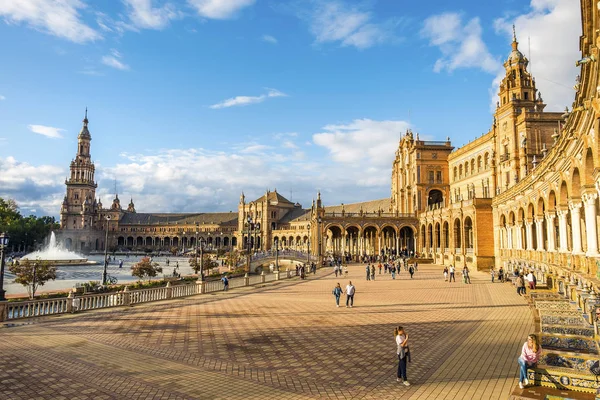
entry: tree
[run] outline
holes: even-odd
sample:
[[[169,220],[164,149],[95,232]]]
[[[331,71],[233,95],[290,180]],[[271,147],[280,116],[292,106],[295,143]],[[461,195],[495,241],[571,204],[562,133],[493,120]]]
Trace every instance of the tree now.
[[[146,278],[149,280],[153,277],[157,276],[157,274],[162,272],[162,267],[160,267],[158,263],[151,261],[149,257],[144,257],[138,263],[134,264],[131,268],[132,272],[132,276],[138,277],[141,281]]]
[[[208,270],[213,268],[218,267],[218,263],[212,258],[210,254],[203,253],[202,257],[203,263],[201,264],[200,259],[195,257],[191,257],[189,261],[190,266],[198,275],[201,265],[205,274]]]
[[[47,281],[56,279],[56,267],[50,264],[46,261],[32,261],[25,259],[8,267],[9,271],[16,276],[14,282],[26,286],[30,299],[34,299],[37,290],[39,286],[43,286]]]
[[[242,254],[237,250],[233,250],[228,253],[227,252],[226,260],[226,264],[231,267],[235,269],[236,268],[238,264],[243,258]]]

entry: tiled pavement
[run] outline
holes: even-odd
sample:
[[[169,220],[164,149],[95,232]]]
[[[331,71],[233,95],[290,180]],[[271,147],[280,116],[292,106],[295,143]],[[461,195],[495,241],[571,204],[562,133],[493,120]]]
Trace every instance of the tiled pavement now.
[[[348,278],[339,279],[325,269],[305,281],[294,280],[165,302],[65,316],[48,317],[0,329],[0,399],[305,399],[318,397],[336,399],[507,399],[517,382],[516,358],[528,333],[533,330],[533,318],[525,300],[517,295],[510,284],[490,283],[488,274],[473,272],[471,285],[444,282],[439,266],[422,265],[412,281],[404,270],[395,281],[388,275],[377,275],[375,281],[365,282],[363,265],[350,266],[350,276],[357,288],[354,308],[336,307],[331,292],[336,281],[346,286]],[[409,332],[412,360],[408,368],[410,388],[397,383],[395,375],[397,360],[392,329],[401,323]]]

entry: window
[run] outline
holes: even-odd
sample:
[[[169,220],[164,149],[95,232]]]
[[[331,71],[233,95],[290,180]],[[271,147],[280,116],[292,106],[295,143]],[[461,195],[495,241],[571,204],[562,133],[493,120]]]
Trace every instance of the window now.
[[[442,172],[440,171],[436,171],[436,182],[438,183],[442,183]]]
[[[429,171],[428,174],[428,183],[431,184],[435,183],[434,180],[434,171]]]
[[[524,92],[524,99],[527,100],[528,100],[528,92]]]

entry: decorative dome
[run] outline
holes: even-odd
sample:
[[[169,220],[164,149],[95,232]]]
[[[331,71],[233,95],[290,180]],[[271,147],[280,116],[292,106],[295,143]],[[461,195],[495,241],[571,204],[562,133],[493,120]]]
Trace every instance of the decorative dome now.
[[[90,133],[88,129],[88,121],[89,123],[87,116],[87,109],[86,107],[85,116],[83,121],[83,125],[80,132],[78,136],[78,138],[82,138],[91,139],[91,137]]]
[[[528,64],[528,60],[518,49],[518,44],[519,44],[516,37],[516,34],[514,24],[513,27],[513,35],[512,50],[506,62],[510,65],[520,64],[523,63],[527,65]]]

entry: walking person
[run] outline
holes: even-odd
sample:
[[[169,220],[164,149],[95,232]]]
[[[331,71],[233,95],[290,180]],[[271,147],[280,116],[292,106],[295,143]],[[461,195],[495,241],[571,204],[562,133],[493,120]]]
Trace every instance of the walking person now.
[[[417,271],[418,271],[418,262],[415,262],[414,265],[414,270]]]
[[[445,266],[443,272],[445,282],[446,281],[448,280],[448,268],[449,267]]]
[[[463,269],[463,275],[464,283],[467,284],[471,284],[469,272],[470,272],[467,266],[466,265]]]
[[[228,291],[229,283],[229,281],[226,275],[223,275],[223,277],[221,279],[223,283],[224,287],[223,286],[223,291]]]
[[[540,358],[542,350],[541,346],[538,341],[537,335],[533,334],[529,334],[527,339],[522,348],[522,352],[518,359],[518,363],[520,368],[520,372],[519,385],[520,389],[524,389],[524,386],[528,385],[529,381],[527,378],[527,368],[535,368]]]
[[[375,266],[374,263],[371,267],[371,280],[375,281]]]
[[[402,382],[406,386],[411,386],[407,379],[407,361],[410,361],[410,351],[408,345],[408,335],[402,326],[398,326],[394,331],[395,340],[396,340],[398,360],[397,382]]]
[[[491,281],[493,283],[494,283],[495,273],[493,265],[490,269]]]
[[[337,264],[334,267],[335,278],[336,277],[338,276],[339,268]]]
[[[395,280],[396,274],[396,266],[394,265],[393,264],[390,268],[391,275],[393,280]]]
[[[520,274],[516,279],[516,284],[517,292],[520,296],[525,294],[525,280],[523,274]]]
[[[450,276],[449,279],[449,283],[453,281],[456,282],[455,279],[455,268],[452,264],[449,269]]]
[[[502,266],[501,266],[498,271],[498,278],[499,282],[504,282],[504,271]]]
[[[379,272],[379,274],[381,274],[383,265],[382,266],[381,261],[378,266]]]
[[[414,267],[413,266],[412,264],[409,268],[409,272],[411,279],[413,279],[413,275],[415,271]]]
[[[366,280],[369,281],[370,279],[370,267],[367,263],[366,270]]]
[[[340,297],[343,291],[340,285],[340,283],[337,283],[336,287],[334,288],[332,293],[335,296],[336,306],[339,307],[339,303]]]
[[[534,272],[530,270],[526,277],[529,287],[530,290],[534,290],[535,288],[535,277],[533,273]]]
[[[346,305],[347,309],[348,307],[352,308],[353,306],[353,302],[355,291],[355,286],[353,286],[351,281],[349,281],[349,283],[346,287],[345,291],[346,297]]]

